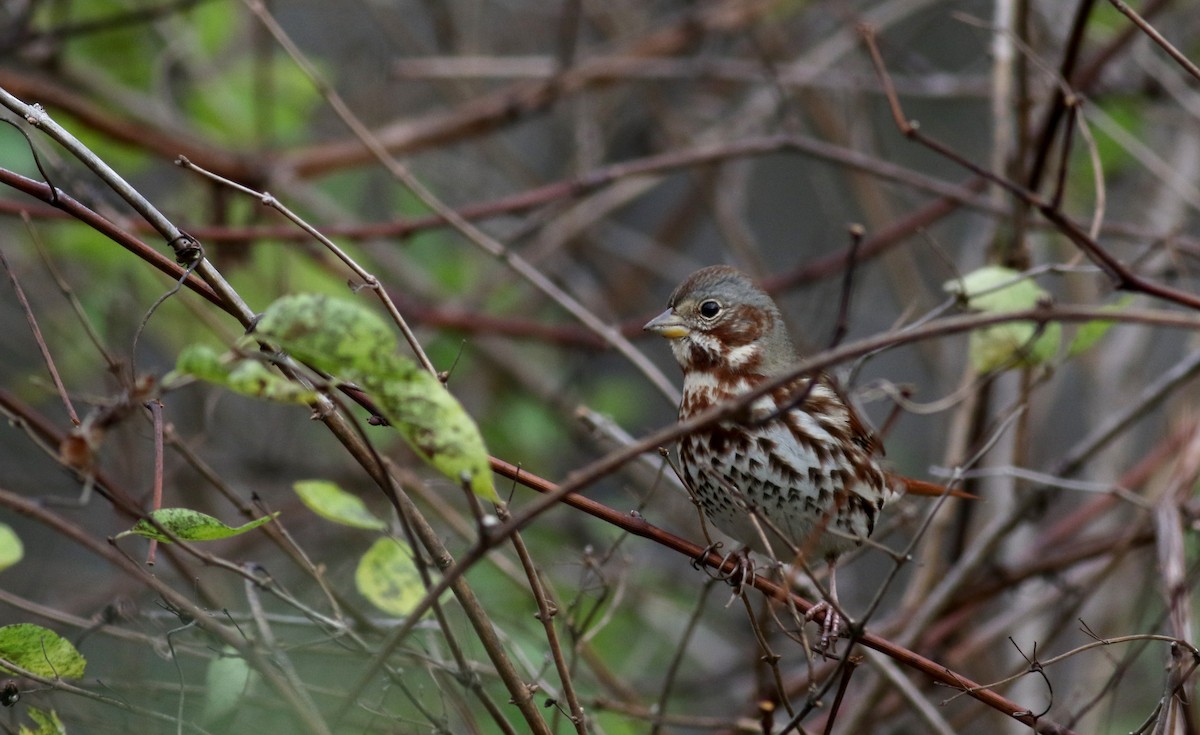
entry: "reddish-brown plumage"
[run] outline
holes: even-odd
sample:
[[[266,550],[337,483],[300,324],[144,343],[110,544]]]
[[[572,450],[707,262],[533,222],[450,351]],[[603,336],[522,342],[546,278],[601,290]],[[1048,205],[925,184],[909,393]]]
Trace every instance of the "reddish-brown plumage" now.
[[[904,491],[903,481],[886,473],[876,460],[881,448],[825,375],[814,379],[798,378],[754,401],[741,421],[724,421],[681,438],[679,456],[683,478],[710,522],[734,539],[786,561],[800,554],[831,559],[870,536],[881,508],[895,493]],[[695,272],[675,290],[666,311],[645,327],[670,339],[673,352],[684,373],[684,389],[679,418],[686,419],[790,371],[798,360],[776,304],[744,274],[728,266],[715,266]],[[792,405],[780,414],[779,407]]]

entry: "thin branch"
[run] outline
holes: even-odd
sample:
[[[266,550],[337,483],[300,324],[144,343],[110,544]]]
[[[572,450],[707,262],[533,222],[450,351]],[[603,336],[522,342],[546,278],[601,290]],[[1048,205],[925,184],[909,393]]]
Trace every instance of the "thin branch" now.
[[[42,334],[35,315],[21,286],[16,274],[11,267],[1,248],[0,251],[0,264],[5,270],[13,287],[18,300],[29,324],[36,343],[58,394],[63,403],[71,422],[75,426],[79,426],[81,422],[60,376],[52,356]]]
[[[1121,0],[1110,0],[1111,4],[1120,12],[1130,19],[1136,26],[1159,46],[1189,74],[1196,80],[1200,80],[1200,68],[1174,46],[1140,15]]]
[[[681,394],[669,379],[618,330],[605,322],[542,273],[532,264],[484,232],[445,204],[403,164],[390,153],[385,146],[358,118],[335,90],[330,87],[265,7],[261,0],[243,0],[268,29],[297,65],[323,95],[334,111],[392,176],[402,183],[428,208],[441,216],[470,242],[508,266],[620,352],[672,402],[677,403]]]
[[[906,118],[893,88],[887,84],[888,74],[870,28],[863,27],[862,33],[874,64],[888,91],[888,101],[895,123],[902,134],[1009,191],[1037,210],[1098,266],[1104,271],[1115,288],[1144,294],[1183,305],[1193,309],[1200,309],[1200,297],[1189,292],[1167,286],[1135,274],[1094,240],[1073,221],[1054,206],[1022,186],[993,173],[964,158],[940,142],[922,134],[916,123]]]

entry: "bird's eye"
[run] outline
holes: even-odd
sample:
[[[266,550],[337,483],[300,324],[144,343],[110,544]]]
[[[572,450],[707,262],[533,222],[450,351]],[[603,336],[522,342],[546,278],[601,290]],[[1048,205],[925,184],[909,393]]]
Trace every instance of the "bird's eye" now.
[[[700,315],[706,319],[713,319],[721,312],[721,306],[716,300],[706,300],[700,305],[699,310]]]

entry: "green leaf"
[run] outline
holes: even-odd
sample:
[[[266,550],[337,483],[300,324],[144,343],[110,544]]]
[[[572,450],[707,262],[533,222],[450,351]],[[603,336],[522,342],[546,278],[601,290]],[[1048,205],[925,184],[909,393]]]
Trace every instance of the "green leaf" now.
[[[1087,351],[1100,340],[1115,323],[1109,320],[1102,320],[1098,319],[1084,323],[1077,330],[1068,348],[1068,355],[1073,357]],[[1107,305],[1103,309],[1110,311],[1119,311],[1128,307],[1133,301],[1133,295],[1126,295],[1113,304]]]
[[[376,374],[359,376],[357,382],[373,395],[383,414],[415,450],[437,469],[454,481],[469,485],[473,492],[488,501],[499,500],[494,488],[487,449],[476,425],[454,397],[437,378],[410,361],[393,356],[392,363]]]
[[[0,627],[0,657],[17,666],[41,676],[74,679],[83,677],[86,661],[70,642],[51,630],[30,623],[20,623]],[[5,668],[0,664],[0,672]]]
[[[396,354],[396,339],[387,325],[375,313],[358,304],[321,295],[303,294],[283,297],[268,307],[256,325],[256,334],[316,368],[347,381],[355,382],[373,396],[386,419],[424,459],[455,482],[467,484],[476,494],[488,500],[497,500],[486,447],[475,423],[441,382],[414,362]]]
[[[1057,355],[1061,341],[1061,324],[1049,323],[1041,327],[1032,322],[1025,321],[997,325],[974,330],[969,338],[969,358],[974,369],[980,372],[1035,366],[1049,362]],[[944,290],[961,298],[969,308],[989,313],[1003,313],[1031,309],[1048,300],[1051,296],[1030,278],[1024,277],[1017,271],[999,266],[985,266],[961,278],[946,282],[943,286]]]
[[[412,559],[412,552],[409,546],[403,542],[389,537],[385,537],[377,540],[360,560],[356,570],[355,580],[358,591],[377,608],[393,616],[402,617],[408,615],[424,596],[426,592]]]
[[[209,346],[200,344],[192,344],[184,348],[177,358],[175,370],[166,376],[163,382],[167,384],[186,376],[190,376],[204,381],[222,384],[226,382],[229,370],[221,355]]]
[[[229,371],[226,385],[232,390],[241,394],[279,402],[309,404],[316,400],[316,392],[292,381],[285,377],[272,371],[256,359],[245,359],[236,363]]]
[[[203,722],[210,723],[226,716],[234,710],[255,679],[255,672],[232,646],[225,646],[220,655],[209,663],[206,674],[205,701],[202,717]]]
[[[182,540],[191,541],[204,541],[225,538],[241,534],[265,524],[280,514],[276,512],[237,527],[230,527],[212,516],[186,508],[163,508],[152,512],[150,516],[160,525]],[[164,534],[148,519],[141,519],[129,530],[118,534],[115,538],[136,535],[165,542],[172,542],[172,538]]]
[[[961,278],[947,281],[942,288],[949,293],[962,297],[970,308],[985,312],[1000,313],[1034,308],[1043,299],[1049,298],[1049,294],[1028,277],[1022,278],[1018,271],[1000,266],[985,266]]]
[[[30,729],[23,725],[19,728],[19,735],[66,735],[65,727],[54,710],[44,711],[30,706],[27,711],[28,716],[37,724],[37,729]]]
[[[378,315],[359,304],[318,294],[298,294],[281,297],[266,309],[255,326],[254,333],[277,345],[299,359],[318,369],[332,374],[343,375],[348,371],[369,373],[377,369],[381,360],[394,355],[397,344],[394,334]]]
[[[335,483],[318,480],[307,480],[294,483],[293,488],[304,504],[320,516],[332,521],[353,527],[374,530],[383,530],[387,528],[387,523],[373,514],[359,497],[343,490]]]
[[[175,369],[162,380],[168,386],[187,376],[224,386],[233,391],[245,395],[279,402],[308,404],[316,400],[316,392],[296,383],[273,371],[253,357],[240,358],[229,353],[222,355],[206,345],[194,344],[186,347],[180,352]]]
[[[12,566],[23,558],[23,546],[20,539],[10,526],[0,523],[0,571]]]
[[[1047,323],[1038,335],[1036,325],[1028,322],[1015,322],[977,329],[971,332],[969,340],[969,357],[975,370],[981,373],[1020,367],[1032,367],[1050,362],[1057,355],[1061,339],[1061,325],[1057,323]]]

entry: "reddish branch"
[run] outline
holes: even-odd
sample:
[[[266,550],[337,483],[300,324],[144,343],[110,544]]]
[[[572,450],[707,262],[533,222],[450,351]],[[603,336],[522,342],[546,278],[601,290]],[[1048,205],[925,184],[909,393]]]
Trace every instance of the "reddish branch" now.
[[[471,99],[454,109],[436,112],[414,120],[403,120],[375,131],[375,135],[391,154],[407,154],[481,135],[547,110],[562,97],[605,84],[605,77],[596,71],[612,64],[643,58],[664,57],[680,54],[696,42],[714,33],[732,33],[744,28],[772,9],[773,3],[760,0],[733,0],[701,5],[696,12],[687,14],[669,25],[646,35],[622,50],[599,58],[584,61],[549,80],[533,83],[519,83]],[[372,162],[374,158],[356,138],[291,153],[285,163],[301,177],[318,176],[340,168]]]
[[[12,187],[53,206],[92,228],[175,280],[182,278],[184,274],[183,267],[134,236],[60,190],[52,190],[49,185],[30,179],[0,167],[0,183]],[[225,309],[223,302],[209,286],[193,274],[189,273],[184,285],[222,309]]]
[[[39,75],[21,73],[10,68],[0,68],[0,86],[20,98],[68,113],[88,128],[112,139],[170,160],[183,155],[227,176],[241,180],[257,180],[266,168],[253,155],[233,152],[218,148],[176,130],[165,130],[154,124],[134,118],[118,116],[90,102],[77,92],[67,88],[55,81]]]
[[[1074,731],[1048,720],[1034,718],[1027,709],[923,656],[871,633],[864,633],[859,642],[892,658],[898,662],[924,673],[934,681],[963,692],[998,711],[1029,726],[1039,733],[1057,733],[1063,735]],[[691,559],[698,559],[711,568],[728,573],[735,571],[735,563],[723,556],[665,531],[636,516],[620,512],[575,493],[569,493],[562,498],[562,502],[632,534],[652,540]],[[491,458],[493,471],[547,495],[557,493],[559,488],[550,482],[532,475],[500,459]],[[784,603],[788,597],[804,613],[813,604],[781,588],[761,575],[755,575],[754,586],[770,598]]]

